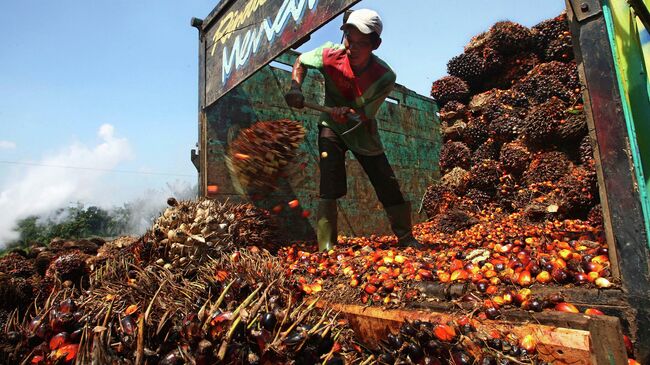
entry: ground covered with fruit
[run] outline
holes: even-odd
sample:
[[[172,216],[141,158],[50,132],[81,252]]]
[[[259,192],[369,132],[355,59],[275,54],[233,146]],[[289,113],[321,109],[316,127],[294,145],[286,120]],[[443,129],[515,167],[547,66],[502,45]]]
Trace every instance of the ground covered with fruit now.
[[[464,52],[448,62],[448,76],[433,82],[431,93],[439,105],[444,141],[440,156],[441,180],[428,188],[422,204],[429,221],[414,226],[414,237],[426,246],[424,250],[399,249],[393,236],[341,237],[332,251],[319,253],[314,242],[286,243],[280,238],[276,214],[250,205],[203,200],[178,202],[171,197],[168,208],[145,235],[114,240],[54,240],[47,246],[16,250],[0,259],[0,362],[16,364],[321,364],[541,364],[551,362],[537,352],[538,337],[499,325],[504,310],[536,312],[553,311],[602,315],[598,309],[573,305],[562,294],[569,288],[583,288],[595,291],[618,288],[612,274],[600,210],[593,149],[583,111],[582,95],[565,14],[528,28],[512,22],[500,22],[471,40]],[[271,187],[304,133],[295,122],[282,121],[283,128],[268,122],[252,128],[231,153],[231,165],[244,186],[262,180]],[[368,346],[344,316],[327,303],[351,304],[392,309],[424,308],[435,303],[451,303],[458,308],[443,321],[405,321],[397,332],[388,334],[377,346]],[[283,142],[277,143],[246,145],[257,138]],[[250,179],[261,170],[269,179]],[[625,338],[630,358],[633,354],[631,340]],[[288,208],[300,209],[299,201],[291,201]]]

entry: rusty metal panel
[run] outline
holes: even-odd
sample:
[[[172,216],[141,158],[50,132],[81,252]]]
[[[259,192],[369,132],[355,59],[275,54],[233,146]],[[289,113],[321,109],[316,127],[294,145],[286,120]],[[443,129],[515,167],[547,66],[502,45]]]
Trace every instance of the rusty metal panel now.
[[[633,339],[636,343],[638,359],[643,363],[650,361],[650,347],[647,340],[650,336],[650,302],[648,295],[650,288],[650,256],[642,206],[630,148],[630,141],[620,93],[611,45],[603,12],[582,22],[578,22],[575,13],[568,12],[577,64],[581,79],[585,84],[583,95],[585,102],[585,108],[590,134],[594,143],[594,151],[606,236],[609,244],[613,275],[620,277],[628,302],[635,312],[636,322],[630,330]],[[567,0],[568,9],[576,12]]]
[[[208,19],[202,31],[206,38],[205,49],[206,64],[205,83],[206,105],[210,105],[240,83],[294,44],[357,2],[357,0],[240,0],[238,1],[228,1],[218,6]]]
[[[207,119],[205,147],[207,154],[206,178],[208,185],[219,185],[219,198],[228,198],[240,201],[252,200],[258,206],[269,209],[279,204],[285,205],[280,216],[289,240],[313,239],[319,180],[317,137],[319,112],[304,110],[294,112],[286,106],[283,95],[290,82],[290,72],[274,67],[266,66],[205,110]],[[416,214],[426,187],[439,178],[438,161],[441,139],[436,104],[430,99],[398,85],[390,97],[398,103],[385,102],[377,116],[382,141],[406,199],[413,202],[415,222],[422,221],[426,217]],[[298,157],[288,166],[287,177],[280,180],[280,189],[265,197],[250,197],[239,195],[225,163],[225,154],[229,144],[237,135],[238,131],[258,121],[284,118],[302,121],[306,131],[306,138],[299,148]],[[362,235],[390,233],[388,222],[372,186],[358,163],[350,153],[346,162],[348,179],[348,194],[339,201],[339,234],[353,234]],[[311,71],[302,87],[307,99],[320,102],[324,101],[323,80],[320,74]],[[278,59],[291,65],[298,53],[288,52]],[[296,198],[301,202],[301,210],[291,210],[285,203]],[[306,219],[301,216],[302,208],[311,211],[312,215]]]

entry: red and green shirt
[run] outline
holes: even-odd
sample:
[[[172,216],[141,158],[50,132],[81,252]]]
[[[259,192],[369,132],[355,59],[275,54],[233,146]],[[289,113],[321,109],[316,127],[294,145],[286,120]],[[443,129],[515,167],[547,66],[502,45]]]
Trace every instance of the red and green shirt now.
[[[347,134],[341,135],[346,131],[355,126],[355,122],[338,123],[332,120],[331,116],[327,113],[322,114],[320,124],[330,128],[342,139],[349,149],[356,153],[369,156],[383,154],[383,147],[379,136],[375,118],[378,109],[394,87],[396,76],[390,66],[374,54],[368,67],[360,76],[355,76],[353,72],[343,45],[337,45],[329,42],[324,45],[312,51],[304,53],[299,57],[302,65],[320,71],[325,78],[325,105],[332,107],[350,107],[362,115],[364,125]]]

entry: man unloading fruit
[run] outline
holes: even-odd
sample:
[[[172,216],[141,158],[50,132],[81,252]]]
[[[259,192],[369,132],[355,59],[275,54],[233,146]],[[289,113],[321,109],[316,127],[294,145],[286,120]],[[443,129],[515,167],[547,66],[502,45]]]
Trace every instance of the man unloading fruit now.
[[[379,108],[394,87],[396,75],[388,65],[373,53],[380,45],[383,26],[380,16],[373,10],[361,9],[352,12],[341,29],[344,33],[343,45],[328,43],[312,51],[304,53],[299,57],[293,67],[291,87],[285,98],[289,106],[300,109],[304,107],[304,98],[301,87],[308,68],[316,69],[323,74],[325,81],[325,104],[333,109],[331,113],[323,113],[319,124],[320,182],[320,198],[317,216],[317,237],[320,251],[330,250],[337,241],[337,199],[344,196],[347,191],[345,163],[345,153],[350,149],[368,176],[380,201],[385,209],[392,229],[397,237],[400,246],[420,247],[412,235],[411,212],[410,203],[405,201],[394,173],[386,157],[378,132],[375,116]],[[357,114],[362,121],[361,127],[354,128],[356,123],[347,117],[351,114]]]

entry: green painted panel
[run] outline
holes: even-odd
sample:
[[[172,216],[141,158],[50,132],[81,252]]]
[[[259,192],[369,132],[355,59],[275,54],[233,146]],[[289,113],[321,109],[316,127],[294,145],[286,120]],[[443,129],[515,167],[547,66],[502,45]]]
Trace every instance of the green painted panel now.
[[[250,197],[240,195],[226,167],[224,159],[227,147],[240,130],[258,121],[288,118],[301,121],[307,132],[305,140],[299,147],[299,157],[287,168],[288,178],[281,180],[279,190],[260,200],[253,201],[257,205],[268,209],[280,203],[286,205],[280,216],[289,240],[313,239],[319,180],[317,137],[319,112],[308,110],[293,111],[286,106],[283,96],[290,82],[290,73],[287,66],[280,68],[266,66],[206,111],[207,121],[207,168],[206,175],[207,185],[219,185],[219,198],[227,198],[239,201],[248,201]],[[391,100],[384,103],[377,115],[380,134],[386,150],[386,154],[394,169],[405,197],[414,203],[414,221],[422,221],[425,217],[416,213],[427,186],[439,178],[439,154],[441,143],[436,104],[430,99],[398,85],[390,96]],[[390,232],[385,214],[366,175],[351,153],[346,162],[348,178],[348,194],[340,200],[339,210],[340,234],[385,234]],[[323,78],[311,70],[303,86],[303,92],[308,100],[323,103]],[[315,213],[305,220],[300,214],[302,210],[287,209],[286,202],[298,198],[302,208]],[[279,56],[277,61],[287,65],[292,65],[298,53],[290,52]]]
[[[650,231],[650,106],[649,79],[647,71],[644,50],[649,48],[643,43],[650,43],[650,37],[647,31],[636,17],[632,9],[626,1],[618,0],[612,0],[604,7],[618,78],[622,96],[622,100],[630,138],[630,146],[635,167],[643,209],[646,219],[646,231]]]

